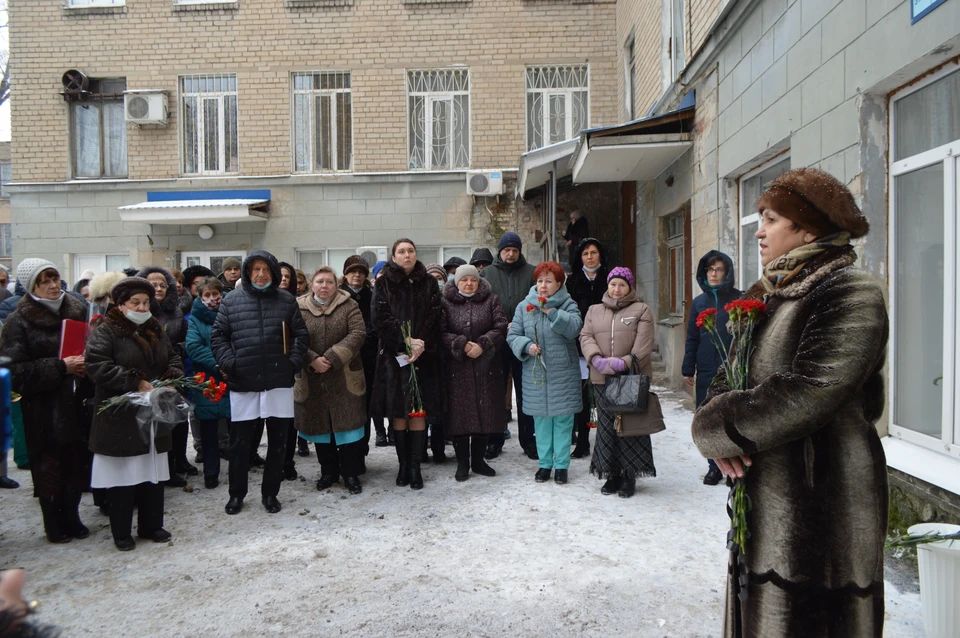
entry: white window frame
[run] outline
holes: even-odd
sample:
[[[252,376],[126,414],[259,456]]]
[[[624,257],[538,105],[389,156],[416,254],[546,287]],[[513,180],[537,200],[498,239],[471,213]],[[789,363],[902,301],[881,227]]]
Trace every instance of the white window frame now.
[[[178,78],[179,105],[181,116],[179,135],[181,151],[181,174],[185,176],[224,175],[235,175],[240,173],[239,122],[239,76],[235,73],[212,73],[210,74],[186,74]],[[211,170],[205,169],[206,161],[206,147],[204,143],[204,132],[203,103],[208,100],[216,100],[218,121],[217,142],[218,148],[217,169]],[[237,136],[237,158],[235,170],[226,171],[226,138],[225,97],[233,96],[237,103],[237,120],[236,124]],[[196,172],[186,172],[186,162],[188,150],[185,143],[185,102],[186,98],[197,98],[198,109],[194,124],[198,141],[196,155]],[[184,88],[184,81],[190,78],[233,77],[237,90],[187,92]]]
[[[406,131],[408,166],[413,170],[433,171],[438,170],[462,170],[470,168],[472,161],[472,101],[471,97],[472,77],[469,68],[463,67],[405,69],[405,76],[407,124]],[[410,73],[433,73],[435,72],[465,72],[467,89],[458,91],[411,91]],[[435,164],[433,160],[433,105],[439,102],[448,102],[451,116],[447,132],[449,143],[447,151],[450,160],[448,165]],[[455,159],[457,154],[453,115],[455,107],[455,97],[466,95],[468,114],[466,121],[467,130],[466,135],[468,147],[466,151],[467,160],[465,165],[457,165]],[[424,101],[423,118],[424,156],[421,163],[415,160],[409,140],[417,134],[412,130],[414,115],[411,111],[410,97],[423,97]]]
[[[741,176],[738,181],[738,214],[739,218],[737,252],[737,277],[739,289],[745,291],[762,276],[763,267],[760,260],[759,251],[759,243],[754,244],[757,252],[757,273],[745,273],[744,269],[746,261],[741,251],[743,244],[743,228],[753,223],[759,224],[760,220],[759,212],[754,209],[748,215],[744,215],[746,206],[753,207],[756,202],[745,202],[743,187],[744,182],[774,166],[784,161],[790,161],[790,151],[780,154],[746,173]]]
[[[636,50],[635,35],[631,34],[624,46],[623,51],[624,106],[625,108],[625,120],[629,122],[636,119]]]
[[[291,90],[294,97],[291,101],[291,124],[293,167],[295,173],[344,173],[353,171],[354,151],[352,79],[350,71],[326,70],[324,71],[309,71],[295,72],[291,74]],[[332,141],[332,162],[333,168],[325,169],[315,167],[317,150],[315,142],[314,124],[316,120],[316,97],[330,96],[329,113],[328,113],[331,129],[330,137]],[[336,141],[340,135],[338,118],[337,95],[348,94],[350,98],[350,134],[349,162],[345,168],[339,168],[340,160],[338,153],[339,145]],[[307,169],[297,168],[297,124],[296,95],[306,95],[311,96],[305,130],[301,133],[306,139]],[[348,87],[327,89],[297,89],[295,83],[296,76],[313,76],[327,74],[342,74],[350,79]]]
[[[923,79],[889,96],[889,145],[888,200],[889,204],[888,241],[888,263],[897,264],[896,238],[897,219],[896,192],[896,177],[927,167],[942,163],[944,172],[944,255],[943,372],[941,383],[944,390],[941,408],[941,436],[937,438],[895,424],[897,392],[896,377],[891,373],[888,392],[889,436],[947,455],[960,460],[960,390],[957,386],[960,361],[960,282],[957,272],[959,266],[957,252],[960,247],[960,225],[955,215],[945,211],[957,210],[960,197],[960,140],[954,140],[941,146],[898,161],[894,161],[895,119],[895,102],[952,73],[960,73],[960,65],[952,63]],[[897,309],[897,289],[895,277],[891,274],[889,278],[889,297],[890,343],[888,349],[888,370],[896,370],[896,326],[899,319]]]
[[[584,122],[584,128],[590,128],[590,109],[591,105],[590,92],[590,65],[586,63],[574,63],[570,64],[557,64],[529,65],[525,68],[524,75],[526,119],[525,134],[527,135],[526,146],[527,151],[533,150],[529,136],[530,121],[533,116],[529,107],[529,95],[541,94],[541,119],[539,124],[542,146],[535,148],[540,148],[571,139],[579,135],[580,131],[574,131],[573,101],[575,93],[586,93],[586,110]],[[562,67],[583,67],[586,75],[586,83],[582,86],[573,86],[550,88],[533,88],[529,86],[529,74],[532,69],[554,69]],[[562,97],[564,101],[564,140],[550,142],[551,123],[550,110],[550,100],[556,97]]]
[[[116,252],[111,252],[107,253],[76,253],[73,255],[72,264],[74,271],[74,279],[79,279],[79,275],[86,270],[80,267],[80,259],[100,258],[100,267],[96,269],[92,269],[96,275],[107,271],[107,267],[106,263],[108,257],[127,257],[128,263],[132,263],[130,260],[130,253]]]
[[[686,35],[686,0],[669,0],[670,23],[669,27],[670,39],[670,52],[671,81],[676,80],[685,67],[686,63],[685,53]],[[676,13],[679,7],[679,26]]]
[[[684,253],[685,238],[684,233],[684,223],[685,211],[681,210],[663,217],[667,227],[666,240],[668,250],[668,273],[671,287],[670,294],[671,303],[668,314],[672,316],[684,316],[684,303],[686,296],[686,283],[684,279],[684,261],[688,258]],[[670,231],[671,221],[679,220],[679,233],[671,235]],[[674,258],[675,253],[679,253],[679,259]]]
[[[180,257],[180,271],[192,265],[186,262],[191,258],[199,258],[201,263],[196,265],[201,265],[210,269],[211,258],[223,257],[240,256],[241,262],[247,257],[247,251],[243,250],[228,250],[200,251],[186,250],[181,252]],[[215,273],[216,276],[221,273]]]
[[[105,7],[125,6],[125,0],[67,0],[67,7],[70,8]]]

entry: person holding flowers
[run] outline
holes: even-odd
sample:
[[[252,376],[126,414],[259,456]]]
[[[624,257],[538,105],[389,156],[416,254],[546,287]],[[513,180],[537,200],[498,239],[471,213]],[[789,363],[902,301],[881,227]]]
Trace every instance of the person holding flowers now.
[[[297,376],[294,392],[295,406],[295,425],[301,439],[314,443],[321,466],[321,475],[316,484],[317,490],[325,490],[337,483],[342,474],[345,486],[352,495],[362,493],[362,486],[359,477],[363,464],[366,417],[365,382],[361,350],[366,340],[366,327],[359,307],[348,292],[338,288],[335,271],[328,266],[318,266],[310,278],[312,294],[299,297],[297,301],[310,337],[304,367]]]
[[[576,303],[563,286],[565,276],[562,266],[556,262],[541,262],[534,270],[535,285],[531,287],[524,302],[518,304],[506,338],[512,353],[523,363],[523,411],[534,419],[539,468],[534,478],[539,483],[549,480],[552,470],[556,469],[554,479],[557,484],[567,484],[574,417],[582,408],[580,368],[576,340],[582,326],[582,319]]]
[[[187,354],[192,361],[194,371],[201,375],[200,382],[210,379],[219,385],[225,380],[218,366],[211,347],[211,332],[222,300],[223,284],[217,277],[203,277],[196,285],[197,296],[193,303],[188,324],[185,346]],[[190,392],[190,399],[195,405],[194,415],[198,421],[202,448],[211,452],[203,456],[204,485],[208,490],[219,486],[220,463],[218,427],[220,419],[230,419],[230,402],[222,400],[222,396],[213,397],[201,390],[195,389]]]
[[[816,169],[796,169],[779,176],[756,202],[762,220],[757,232],[763,276],[741,299],[727,305],[733,337],[729,355],[694,417],[691,436],[703,456],[715,460],[722,473],[736,481],[731,505],[733,525],[728,536],[731,557],[727,580],[724,636],[881,636],[884,619],[883,549],[887,531],[888,491],[884,452],[874,425],[885,407],[882,372],[889,327],[882,285],[854,265],[858,258],[850,240],[865,236],[870,228],[849,190],[833,176]],[[706,327],[716,320],[716,309],[707,309],[699,319]]]
[[[652,378],[651,356],[654,340],[654,323],[652,311],[640,298],[634,284],[634,277],[629,268],[615,267],[607,277],[607,290],[600,303],[589,307],[579,339],[583,354],[589,365],[598,418],[596,440],[591,463],[590,471],[601,479],[607,479],[600,491],[605,495],[616,493],[623,498],[630,498],[635,492],[636,477],[656,477],[650,434],[662,428],[662,416],[658,403],[651,403],[646,413],[619,415],[624,422],[634,421],[645,426],[648,434],[621,437],[615,430],[616,415],[604,409],[603,398],[607,378],[627,371],[633,366],[641,373]]]
[[[155,293],[152,282],[138,277],[129,277],[117,283],[110,294],[115,305],[88,338],[85,356],[87,374],[96,386],[94,401],[96,408],[90,436],[90,449],[94,454],[91,485],[95,488],[106,488],[111,530],[116,547],[121,551],[133,550],[137,546],[130,532],[135,503],[138,509],[138,537],[165,543],[172,537],[163,527],[164,490],[161,482],[170,478],[167,456],[173,445],[170,433],[143,436],[136,419],[137,407],[133,405],[120,405],[104,410],[104,405],[127,393],[152,391],[152,381],[177,379],[183,376],[183,363],[175,347],[150,310]]]
[[[392,420],[399,466],[396,484],[417,490],[423,487],[420,465],[425,438],[426,417],[430,415],[443,416],[443,401],[441,363],[441,337],[442,309],[440,291],[436,281],[417,258],[416,246],[409,238],[396,240],[392,248],[391,259],[384,267],[375,285],[375,324],[380,343],[374,385],[376,414]]]
[[[725,348],[729,346],[731,339],[726,327],[728,318],[725,305],[741,296],[741,292],[734,287],[735,274],[732,260],[725,253],[711,249],[700,259],[696,274],[696,280],[703,292],[693,300],[688,322],[682,373],[688,386],[694,387],[697,407],[703,402],[709,387],[723,361],[722,355],[715,346],[705,327],[696,323],[701,312],[709,308],[717,311],[716,325],[718,338]],[[712,459],[708,459],[708,470],[703,480],[704,485],[716,485],[722,480],[722,474]]]
[[[26,291],[5,323],[0,334],[0,354],[10,358],[13,391],[21,395],[20,405],[35,496],[39,501],[46,537],[51,543],[63,543],[88,537],[89,531],[80,520],[78,509],[82,493],[89,484],[89,454],[83,442],[82,398],[76,390],[87,372],[84,356],[60,357],[60,344],[63,321],[67,319],[86,323],[87,304],[62,290],[59,272],[55,265],[47,260],[31,258],[22,261],[17,270],[18,281]]]
[[[455,271],[453,280],[447,283],[443,291],[443,343],[448,377],[449,411],[446,433],[452,437],[457,461],[456,481],[468,480],[471,467],[474,473],[493,477],[496,473],[483,459],[490,434],[503,433],[506,422],[503,406],[505,393],[499,349],[504,345],[508,323],[500,301],[492,292],[489,282],[481,278],[478,269],[471,265],[460,265]]]

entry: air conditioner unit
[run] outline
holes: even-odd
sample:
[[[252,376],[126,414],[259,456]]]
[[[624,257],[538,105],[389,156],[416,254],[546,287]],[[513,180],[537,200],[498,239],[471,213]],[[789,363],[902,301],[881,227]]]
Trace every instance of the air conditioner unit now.
[[[125,121],[137,124],[166,124],[168,115],[168,104],[166,92],[160,90],[136,90],[124,92]]]
[[[468,195],[490,196],[503,194],[504,190],[502,173],[498,171],[496,172],[467,172],[466,177],[466,189]]]
[[[384,246],[362,246],[357,248],[357,252],[368,264],[371,269],[379,261],[387,261],[388,257],[388,247]]]

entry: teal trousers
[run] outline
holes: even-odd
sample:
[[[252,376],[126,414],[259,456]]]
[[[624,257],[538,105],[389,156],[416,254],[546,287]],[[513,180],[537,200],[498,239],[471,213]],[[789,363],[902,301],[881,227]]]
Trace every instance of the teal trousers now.
[[[572,433],[574,426],[574,414],[553,417],[533,417],[536,436],[536,442],[540,468],[549,469],[568,469],[570,464],[571,444]]]

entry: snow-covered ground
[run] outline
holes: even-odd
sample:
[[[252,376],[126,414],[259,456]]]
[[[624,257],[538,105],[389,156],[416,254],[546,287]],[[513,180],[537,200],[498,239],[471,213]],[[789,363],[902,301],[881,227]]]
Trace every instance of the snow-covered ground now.
[[[663,393],[667,430],[653,438],[658,477],[641,481],[633,499],[600,495],[600,482],[588,474],[589,460],[572,460],[569,485],[535,484],[536,463],[521,454],[515,436],[495,462],[496,478],[473,476],[463,484],[454,481],[455,464],[424,465],[425,488],[418,492],[395,486],[396,460],[393,448],[375,448],[368,460],[363,495],[351,496],[340,486],[319,494],[314,487],[319,468],[315,458],[297,458],[302,478],[281,487],[282,513],[269,516],[259,502],[260,473],[254,470],[243,513],[227,517],[226,463],[218,490],[203,490],[202,480],[192,479],[193,491],[166,491],[166,527],[175,537],[168,545],[140,541],[135,552],[121,553],[113,548],[108,523],[86,494],[80,514],[93,533],[89,539],[54,546],[44,540],[39,509],[31,495],[29,472],[12,469],[11,474],[23,487],[0,494],[0,554],[4,566],[23,566],[29,574],[25,596],[41,601],[41,620],[61,625],[69,636],[505,636],[719,636],[728,520],[724,511],[726,488],[701,485],[706,466],[689,439],[690,412],[673,395]],[[887,581],[887,638],[922,636],[919,594],[900,592]]]

